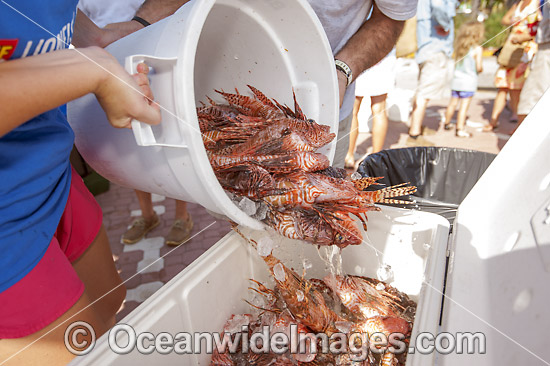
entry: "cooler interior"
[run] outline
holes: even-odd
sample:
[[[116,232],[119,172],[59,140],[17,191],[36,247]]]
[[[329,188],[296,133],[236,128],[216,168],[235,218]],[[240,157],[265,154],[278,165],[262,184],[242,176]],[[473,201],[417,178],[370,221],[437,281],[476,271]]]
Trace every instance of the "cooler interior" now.
[[[119,323],[131,325],[137,333],[150,332],[156,335],[166,331],[174,335],[180,332],[220,332],[227,319],[233,314],[250,313],[251,307],[243,300],[252,298],[249,279],[253,278],[269,285],[273,284],[265,264],[256,251],[238,234],[232,231]],[[449,229],[449,222],[438,215],[388,207],[384,207],[382,211],[369,213],[368,230],[364,235],[364,243],[358,246],[350,246],[342,250],[342,264],[344,273],[374,277],[381,266],[390,265],[390,284],[412,297],[418,304],[412,337],[421,330],[436,332],[440,316],[446,247]],[[273,254],[300,274],[306,266],[306,277],[321,278],[330,273],[330,263],[337,264],[336,260],[329,261],[332,250],[325,248],[318,249],[310,244],[284,238],[266,231],[254,231],[239,227],[244,235],[254,240],[267,235],[273,240],[275,247]],[[108,335],[103,335],[90,354],[75,359],[71,365],[128,365],[145,364],[168,365],[209,365],[211,355],[205,353],[193,354],[179,354],[172,352],[165,354],[154,352],[148,355],[141,354],[135,349],[128,354],[118,355],[109,348]],[[431,355],[408,355],[407,365],[427,364]],[[121,332],[117,344],[124,346],[127,341]]]

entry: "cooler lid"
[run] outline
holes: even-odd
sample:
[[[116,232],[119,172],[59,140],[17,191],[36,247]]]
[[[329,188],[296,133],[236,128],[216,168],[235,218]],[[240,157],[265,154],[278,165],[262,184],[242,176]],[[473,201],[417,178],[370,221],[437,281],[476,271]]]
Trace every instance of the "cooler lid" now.
[[[453,336],[455,340],[464,344],[463,354],[459,354],[457,350],[447,355],[438,355],[440,365],[463,365],[465,361],[478,365],[550,365],[550,343],[547,335],[550,328],[550,317],[547,312],[550,307],[550,91],[547,91],[517,131],[504,147],[459,207],[450,244],[450,253],[446,292],[444,301],[441,331],[452,333],[441,338]],[[477,334],[469,339],[484,339],[486,353],[481,355],[479,345],[474,355],[466,355],[467,337],[457,332]]]

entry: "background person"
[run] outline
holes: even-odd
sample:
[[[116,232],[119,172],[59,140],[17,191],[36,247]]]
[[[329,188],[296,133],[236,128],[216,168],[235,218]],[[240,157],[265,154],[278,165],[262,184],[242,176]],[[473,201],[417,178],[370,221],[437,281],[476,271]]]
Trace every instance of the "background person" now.
[[[542,96],[546,90],[550,87],[550,4],[546,1],[543,6],[542,11],[542,19],[538,27],[535,39],[538,45],[538,50],[531,63],[530,68],[531,68],[529,76],[525,82],[524,87],[521,92],[518,108],[518,127]]]
[[[370,97],[371,101],[372,125],[371,137],[372,141],[372,153],[379,152],[383,148],[388,126],[388,119],[386,107],[387,93],[395,87],[395,76],[396,53],[394,48],[388,55],[377,64],[363,73],[357,78],[356,83],[355,100],[350,135],[350,142],[348,151],[345,160],[345,168],[355,168],[355,159],[354,155],[356,148],[359,126],[358,116],[361,104],[364,97]]]
[[[447,131],[452,128],[451,120],[458,104],[459,108],[457,119],[455,135],[458,137],[471,137],[471,134],[465,131],[466,115],[473,96],[477,90],[478,74],[482,72],[483,68],[482,63],[482,47],[480,45],[484,35],[484,28],[483,24],[477,21],[471,21],[463,24],[459,29],[455,42],[455,68],[451,85],[452,97],[446,111],[444,127]]]
[[[536,26],[539,21],[538,0],[522,0],[512,6],[502,19],[501,23],[506,26],[513,25],[509,37],[513,43],[526,43],[522,60],[517,66],[510,68],[500,66],[495,75],[495,85],[498,89],[494,103],[490,121],[488,125],[484,126],[483,131],[488,132],[494,131],[498,128],[500,116],[506,104],[507,95],[510,94],[510,108],[513,114],[511,121],[517,123],[517,109],[519,100],[519,96],[529,72],[529,64],[537,50],[537,46],[533,39],[535,34]]]
[[[449,88],[452,72],[452,59],[454,35],[454,23],[455,9],[458,4],[455,0],[419,0],[417,15],[417,37],[418,49],[415,56],[416,61],[419,65],[419,80],[414,99],[413,108],[411,115],[407,142],[408,146],[433,146],[434,144],[422,137],[422,125],[427,106],[430,100],[444,97]]]

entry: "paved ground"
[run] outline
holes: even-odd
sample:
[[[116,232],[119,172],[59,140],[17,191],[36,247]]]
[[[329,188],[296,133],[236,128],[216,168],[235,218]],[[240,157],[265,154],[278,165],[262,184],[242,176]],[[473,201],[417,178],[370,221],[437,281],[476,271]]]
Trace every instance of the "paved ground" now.
[[[138,202],[133,190],[112,184],[109,191],[96,197],[104,211],[104,219],[117,266],[128,289],[126,301],[118,316],[119,321],[126,315],[215,243],[230,230],[230,224],[212,218],[200,205],[190,204],[189,209],[195,223],[192,239],[180,247],[170,248],[164,245],[164,236],[168,232],[174,216],[175,208],[174,200],[154,195],[155,208],[161,219],[161,225],[148,234],[147,238],[133,245],[122,245],[120,238],[134,217],[140,215]],[[455,138],[453,131],[446,131],[439,128],[441,114],[445,109],[448,100],[431,101],[423,124],[437,131],[435,135],[425,137],[438,146],[456,147],[498,153],[507,140],[507,132],[512,131],[515,125],[508,122],[510,114],[506,109],[501,118],[500,134],[484,133],[477,131],[488,119],[492,109],[495,92],[492,88],[492,77],[496,68],[494,58],[486,58],[485,63],[485,70],[480,79],[480,85],[483,89],[476,94],[470,108],[468,130],[474,134],[470,139]],[[401,60],[398,70],[397,89],[389,98],[395,101],[394,108],[400,108],[401,113],[407,114],[406,106],[416,84],[417,67],[411,60]],[[405,122],[391,120],[385,148],[405,148],[408,128]],[[356,155],[358,159],[370,149],[370,133],[361,131]],[[394,109],[390,115],[399,117],[399,110]],[[363,118],[361,130],[367,130]],[[368,110],[368,104],[362,107]]]

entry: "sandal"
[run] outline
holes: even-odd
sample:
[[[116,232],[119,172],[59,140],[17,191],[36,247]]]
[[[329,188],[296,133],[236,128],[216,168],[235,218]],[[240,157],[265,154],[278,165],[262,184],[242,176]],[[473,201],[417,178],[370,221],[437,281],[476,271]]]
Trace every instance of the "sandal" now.
[[[486,124],[482,129],[482,132],[490,132],[497,131],[499,127],[499,125],[498,124],[494,125],[490,124]]]
[[[472,137],[472,134],[462,129],[463,130],[456,130],[455,135],[456,137],[463,138],[468,138]]]

